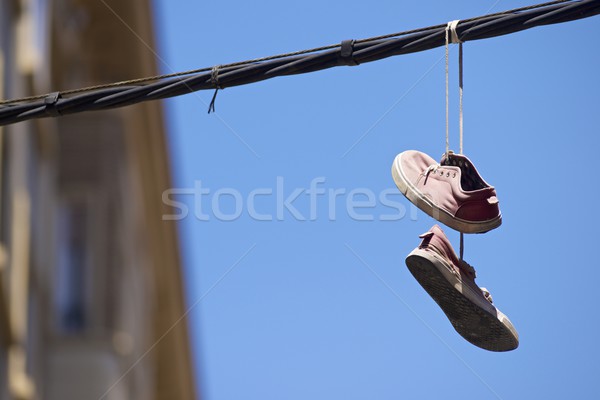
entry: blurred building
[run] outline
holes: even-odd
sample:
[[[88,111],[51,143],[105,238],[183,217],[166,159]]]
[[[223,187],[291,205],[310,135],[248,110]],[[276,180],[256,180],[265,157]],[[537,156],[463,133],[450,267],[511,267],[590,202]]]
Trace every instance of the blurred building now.
[[[176,228],[172,221],[163,221],[162,192],[170,186],[168,153],[160,102],[152,102],[120,109],[24,122],[0,128],[0,400],[11,399],[77,400],[86,399],[195,399],[195,393]],[[151,0],[0,0],[0,98],[7,99],[157,74]]]

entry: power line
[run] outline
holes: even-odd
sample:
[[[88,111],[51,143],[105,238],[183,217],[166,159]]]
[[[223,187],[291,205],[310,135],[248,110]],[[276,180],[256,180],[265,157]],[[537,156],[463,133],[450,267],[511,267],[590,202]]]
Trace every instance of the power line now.
[[[312,72],[338,66],[355,65],[404,54],[423,51],[444,45],[446,23],[387,35],[357,40],[346,40],[339,44],[249,60],[219,66],[125,81],[11,100],[0,101],[0,125],[6,125],[30,119],[64,115],[86,111],[116,108],[141,102],[178,96],[195,91],[243,85],[281,76]],[[538,26],[554,24],[585,18],[600,14],[600,0],[559,0],[488,15],[461,20],[456,30],[461,41],[471,41],[509,34]]]
[[[83,88],[61,91],[62,96],[101,89],[124,86],[148,82],[211,71],[215,67],[206,67],[186,71],[141,78],[111,83],[91,86]],[[330,45],[281,54],[221,65],[220,68],[241,66],[260,62],[323,51],[341,47],[340,43]],[[551,2],[519,8],[479,17],[463,20],[463,22],[468,22],[475,21],[489,17],[525,11],[557,4],[566,3],[573,0],[557,0]],[[437,25],[428,27],[399,32],[355,41],[357,43],[375,41],[373,40],[387,39],[425,31],[427,30],[446,27],[443,25]],[[14,99],[0,101],[0,105],[21,102],[43,99],[49,95],[45,94]]]

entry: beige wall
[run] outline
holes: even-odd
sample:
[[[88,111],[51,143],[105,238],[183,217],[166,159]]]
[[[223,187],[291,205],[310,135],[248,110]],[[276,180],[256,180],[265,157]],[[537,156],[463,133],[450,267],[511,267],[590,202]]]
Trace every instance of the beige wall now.
[[[185,312],[176,226],[170,221],[162,221],[162,191],[170,187],[166,138],[160,104],[155,102],[114,110],[20,123],[1,129],[0,184],[0,280],[0,399],[196,399],[186,318],[175,324]],[[0,95],[9,98],[156,74],[156,62],[149,48],[153,46],[153,32],[149,2],[145,0],[128,1],[66,0],[41,1],[0,0]],[[46,3],[44,14],[34,7]]]

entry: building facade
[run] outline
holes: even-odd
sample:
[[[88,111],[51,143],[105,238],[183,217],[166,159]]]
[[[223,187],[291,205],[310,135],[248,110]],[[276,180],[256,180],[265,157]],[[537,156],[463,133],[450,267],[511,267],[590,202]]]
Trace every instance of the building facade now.
[[[119,109],[23,122],[0,128],[0,400],[68,399],[197,399],[193,376],[176,227],[173,221],[163,221],[162,192],[170,187],[169,164],[165,131],[160,102],[151,102]],[[0,0],[0,98],[6,99],[75,88],[157,74],[150,0]]]

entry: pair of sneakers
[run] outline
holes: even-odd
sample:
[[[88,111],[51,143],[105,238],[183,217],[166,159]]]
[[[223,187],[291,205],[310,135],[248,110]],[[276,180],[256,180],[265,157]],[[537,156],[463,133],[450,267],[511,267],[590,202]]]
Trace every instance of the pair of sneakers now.
[[[494,306],[490,292],[475,283],[476,273],[473,267],[457,256],[444,232],[438,225],[434,225],[429,231],[420,236],[421,244],[406,257],[407,267],[419,283],[443,310],[457,332],[469,342],[481,348],[492,351],[508,351],[518,348],[518,334],[509,319]],[[482,233],[500,227],[502,220],[495,189],[484,181],[468,157],[451,152],[445,153],[439,163],[426,154],[418,151],[410,150],[399,154],[392,165],[392,176],[400,191],[416,206],[438,221],[462,233]]]

